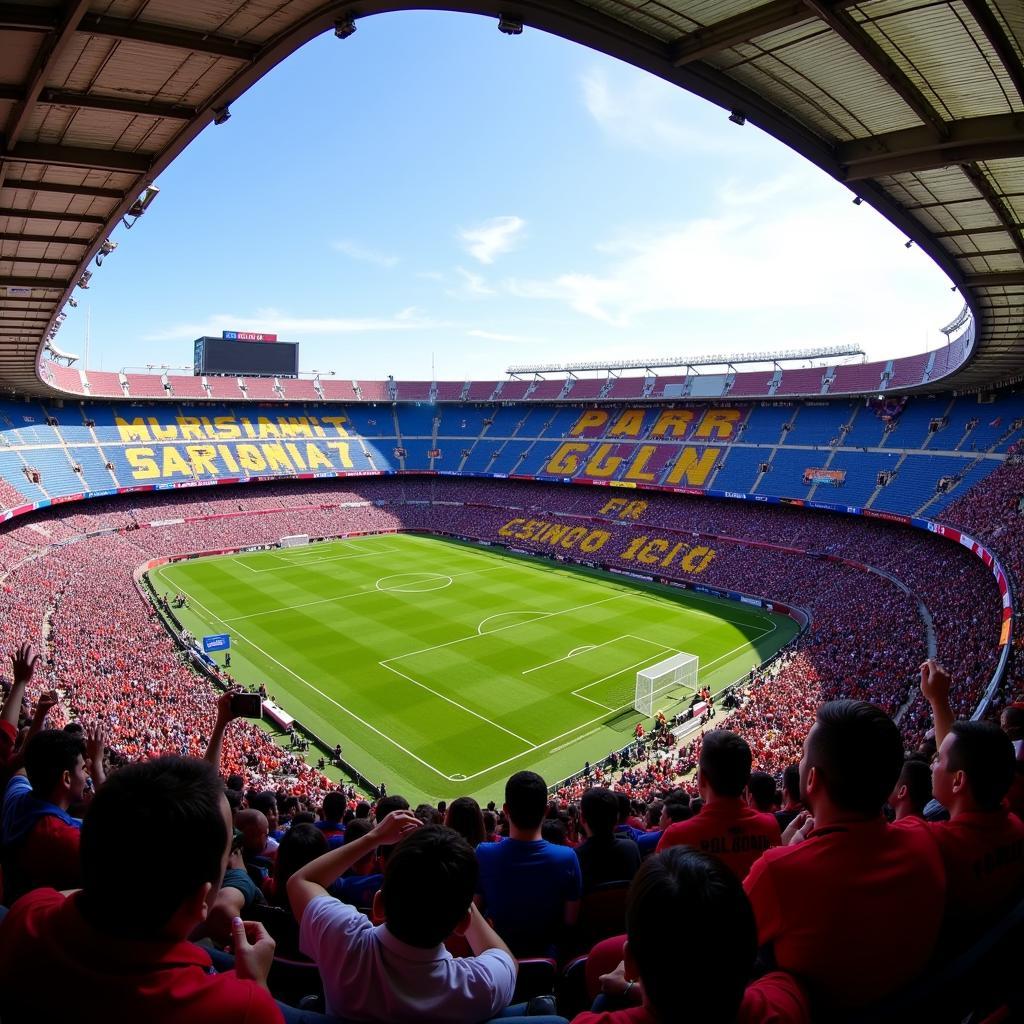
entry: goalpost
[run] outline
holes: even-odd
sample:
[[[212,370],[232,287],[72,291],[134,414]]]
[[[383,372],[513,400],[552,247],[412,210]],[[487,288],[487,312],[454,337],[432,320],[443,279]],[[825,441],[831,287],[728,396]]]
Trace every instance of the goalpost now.
[[[699,660],[697,655],[686,653],[679,653],[670,658],[637,672],[633,709],[647,717],[653,717],[658,703],[667,699],[667,694],[672,690],[683,690],[686,696],[690,696],[697,691]]]
[[[306,545],[310,544],[310,536],[307,534],[282,536],[280,540],[280,548],[288,548]]]

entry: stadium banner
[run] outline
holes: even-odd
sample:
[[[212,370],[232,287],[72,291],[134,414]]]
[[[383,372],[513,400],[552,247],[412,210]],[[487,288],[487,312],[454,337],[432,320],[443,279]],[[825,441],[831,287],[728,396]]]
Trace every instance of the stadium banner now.
[[[203,651],[208,654],[220,651],[227,651],[230,647],[230,635],[225,633],[203,636],[202,641]]]
[[[825,468],[813,467],[809,467],[804,469],[803,478],[804,485],[828,484],[837,486],[846,482],[846,470],[830,470]]]

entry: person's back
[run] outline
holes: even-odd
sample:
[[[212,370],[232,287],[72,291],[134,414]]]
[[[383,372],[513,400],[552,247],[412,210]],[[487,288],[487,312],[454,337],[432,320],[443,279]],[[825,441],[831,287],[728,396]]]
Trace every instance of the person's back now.
[[[237,970],[213,974],[209,954],[186,937],[203,918],[216,893],[227,860],[231,834],[229,810],[217,772],[206,762],[168,757],[120,769],[95,796],[83,825],[81,839],[82,890],[67,898],[53,889],[39,889],[19,899],[0,925],[0,1008],[4,1021],[73,1019],[84,1024],[107,1024],[113,1017],[156,1024],[219,1024],[226,1020],[257,1024],[277,1024],[282,1015],[264,985],[274,945],[256,925],[234,930]],[[182,840],[142,844],[141,837],[164,835]],[[251,947],[247,935],[258,941]]]
[[[745,740],[728,730],[719,729],[705,735],[700,754],[698,785],[704,804],[699,813],[688,820],[674,824],[665,830],[657,846],[659,852],[674,846],[685,845],[718,857],[742,880],[758,857],[780,842],[780,830],[774,814],[761,812],[749,806],[742,797],[751,775],[751,751]]]
[[[640,866],[640,851],[637,842],[625,836],[614,834],[618,816],[618,803],[614,794],[607,789],[593,788],[582,794],[580,812],[589,837],[575,851],[580,864],[584,892],[606,883],[631,880]]]
[[[944,899],[945,873],[937,846],[922,823],[892,829],[880,812],[902,768],[903,750],[898,728],[878,707],[861,701],[836,701],[822,706],[805,742],[801,770],[802,796],[814,815],[802,828],[812,828],[802,842],[767,851],[753,866],[744,883],[755,912],[760,945],[770,947],[777,966],[803,979],[824,1006],[851,1007],[873,1002],[907,983],[923,969],[937,941]]]
[[[453,831],[438,825],[423,826],[409,811],[399,809],[384,818],[370,833],[328,853],[295,872],[288,885],[289,900],[300,921],[300,949],[320,966],[329,1014],[351,1020],[417,1024],[421,1021],[457,1024],[471,1024],[491,1018],[511,1001],[517,973],[515,959],[472,904],[477,868],[472,848]],[[328,895],[325,885],[352,864],[369,855],[377,845],[395,845],[386,865],[383,888],[374,898],[374,916],[385,922],[375,927],[365,915]],[[454,958],[446,949],[443,941],[453,933],[464,936],[474,956]]]
[[[950,812],[950,821],[928,823],[927,827],[938,843],[946,868],[948,880],[946,929],[948,938],[959,945],[972,939],[975,933],[1005,913],[1024,892],[1024,823],[1006,808],[1004,801],[1015,778],[1015,760],[1012,742],[999,728],[986,722],[954,722],[940,746],[933,770],[933,786],[936,796]]]
[[[531,772],[518,772],[506,784],[505,812],[510,822],[510,836],[501,843],[481,844],[476,851],[480,871],[478,889],[483,911],[516,956],[548,956],[555,952],[565,927],[574,923],[581,893],[581,875],[578,857],[572,848],[553,845],[539,837],[547,802],[547,787],[542,778]]]

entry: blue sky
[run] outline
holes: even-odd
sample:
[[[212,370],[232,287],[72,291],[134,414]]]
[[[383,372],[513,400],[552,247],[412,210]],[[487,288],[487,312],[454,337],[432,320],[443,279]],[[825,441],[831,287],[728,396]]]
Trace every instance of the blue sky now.
[[[519,37],[502,36],[491,18],[408,11],[364,19],[347,41],[321,36],[272,72],[233,106],[230,122],[207,129],[158,181],[162,192],[133,230],[113,233],[121,247],[97,271],[57,340],[62,349],[84,353],[87,308],[91,308],[91,363],[104,369],[190,363],[193,337],[226,329],[264,330],[301,343],[300,366],[360,378],[429,378],[433,359],[439,379],[499,378],[509,363],[703,354],[858,341],[875,358],[915,352],[944,340],[938,330],[962,304],[932,262],[866,205],[854,207],[851,194],[751,125],[733,126],[722,111],[642,72],[574,44],[528,29]]]

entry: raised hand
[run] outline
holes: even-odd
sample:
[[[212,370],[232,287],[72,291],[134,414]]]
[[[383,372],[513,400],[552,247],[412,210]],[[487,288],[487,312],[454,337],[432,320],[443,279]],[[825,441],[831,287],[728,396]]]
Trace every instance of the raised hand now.
[[[37,701],[34,716],[40,720],[45,718],[49,711],[59,703],[60,697],[56,690],[50,690],[42,693]]]
[[[951,684],[951,677],[948,671],[935,659],[928,659],[920,665],[920,686],[922,694],[931,705],[938,703],[944,705],[948,703]]]
[[[406,835],[420,827],[422,823],[410,810],[395,810],[387,815],[376,827],[373,831],[374,840],[380,845],[387,846],[393,845]]]
[[[31,643],[25,642],[20,645],[12,658],[12,666],[15,685],[28,683],[31,679],[39,656]]]
[[[84,728],[86,747],[86,756],[94,767],[98,764],[102,764],[105,747],[105,726],[102,721],[96,720],[86,724]]]

